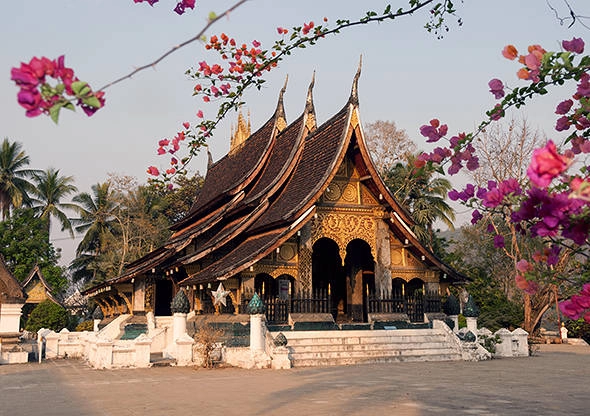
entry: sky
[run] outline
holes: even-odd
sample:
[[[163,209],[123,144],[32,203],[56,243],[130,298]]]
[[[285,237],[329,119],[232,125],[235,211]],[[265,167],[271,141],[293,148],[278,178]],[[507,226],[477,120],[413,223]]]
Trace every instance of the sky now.
[[[192,96],[194,82],[186,77],[185,71],[203,60],[214,61],[199,41],[183,48],[152,69],[144,71],[106,91],[106,106],[89,119],[82,111],[63,111],[57,126],[47,117],[27,118],[16,100],[17,88],[10,79],[10,69],[37,56],[53,58],[63,55],[78,77],[97,88],[152,61],[175,45],[193,36],[202,28],[210,11],[221,12],[234,3],[226,0],[198,0],[196,9],[180,17],[171,11],[177,1],[162,0],[153,7],[128,0],[31,0],[3,2],[0,8],[0,90],[0,137],[20,142],[31,160],[31,167],[38,169],[57,168],[62,175],[73,176],[80,192],[91,192],[92,185],[106,180],[109,173],[134,176],[141,184],[147,180],[146,168],[151,165],[165,167],[169,159],[156,156],[157,143],[161,138],[172,137],[184,121],[196,121],[196,111],[201,110],[211,118],[216,112],[215,106]],[[491,78],[500,78],[510,86],[520,85],[515,75],[518,65],[501,57],[501,49],[509,43],[524,51],[529,44],[540,44],[548,50],[559,49],[561,40],[586,36],[589,30],[579,25],[569,28],[559,23],[545,1],[537,0],[455,1],[463,24],[459,27],[452,16],[448,21],[450,31],[440,40],[422,28],[428,19],[426,10],[394,21],[354,28],[320,41],[316,46],[296,51],[269,74],[263,89],[247,93],[244,113],[250,112],[254,131],[271,116],[286,75],[289,79],[285,100],[287,120],[295,120],[304,109],[307,87],[315,70],[314,102],[319,125],[335,114],[347,101],[360,56],[364,59],[359,94],[362,123],[388,119],[406,131],[421,149],[427,149],[419,133],[419,127],[435,117],[448,124],[450,132],[472,131],[495,102],[486,85]],[[277,26],[289,28],[311,21],[319,22],[326,16],[332,24],[339,18],[359,19],[371,8],[382,9],[387,1],[314,0],[251,0],[211,28],[209,35],[224,32],[242,42],[260,41],[267,48],[279,37]],[[523,118],[555,140],[553,106],[563,98],[557,91],[511,116]],[[230,129],[238,117],[232,114],[208,141],[215,161],[228,152]],[[64,265],[72,259],[79,238],[72,240],[56,231],[52,233],[53,244],[62,249]],[[191,168],[206,174],[206,155],[200,155]],[[408,1],[392,1],[393,10],[403,6]],[[563,1],[554,0],[552,5],[563,9]],[[583,0],[569,1],[582,9]]]

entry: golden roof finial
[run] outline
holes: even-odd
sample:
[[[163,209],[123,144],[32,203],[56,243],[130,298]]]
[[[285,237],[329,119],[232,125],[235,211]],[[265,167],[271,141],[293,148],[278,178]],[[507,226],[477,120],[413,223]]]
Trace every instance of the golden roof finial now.
[[[248,124],[244,119],[243,115],[240,108],[238,115],[237,125],[234,132],[233,126],[232,129],[230,147],[230,153],[232,153],[242,146],[243,143],[250,137],[251,133],[250,115],[248,112]]]
[[[351,91],[351,95],[349,101],[351,103],[355,105],[358,105],[358,82],[361,74],[362,62],[362,55],[361,55],[359,60],[359,64],[357,70],[357,71],[353,80],[353,83]]]

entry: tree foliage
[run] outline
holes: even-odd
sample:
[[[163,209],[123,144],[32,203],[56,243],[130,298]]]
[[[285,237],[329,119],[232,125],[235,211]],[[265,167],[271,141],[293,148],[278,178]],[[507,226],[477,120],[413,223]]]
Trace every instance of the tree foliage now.
[[[76,192],[77,188],[73,183],[75,179],[71,176],[60,176],[59,169],[49,168],[33,174],[33,179],[34,185],[30,191],[31,199],[31,204],[36,215],[45,221],[47,230],[49,236],[51,229],[51,218],[54,217],[59,221],[62,231],[67,230],[73,238],[73,228],[70,219],[64,210],[76,211],[78,206],[71,203],[63,202],[63,199]]]
[[[69,318],[68,312],[61,306],[49,300],[45,300],[37,305],[32,311],[26,323],[25,329],[29,331],[36,332],[42,328],[50,329],[55,331],[59,331],[67,326]]]
[[[399,162],[392,166],[386,167],[383,173],[385,183],[393,194],[395,198],[410,214],[415,223],[412,229],[421,242],[434,251],[434,247],[440,247],[433,229],[435,222],[440,220],[452,230],[455,217],[454,211],[446,201],[446,195],[452,188],[451,184],[447,178],[437,176],[433,170],[414,168],[415,156],[409,156],[405,161]]]
[[[0,212],[3,220],[8,218],[12,209],[21,207],[29,204],[28,190],[29,192],[33,185],[27,180],[37,171],[27,168],[30,162],[29,158],[24,151],[21,144],[17,142],[10,142],[8,138],[4,138],[0,148]]]
[[[34,216],[32,209],[17,209],[10,218],[0,223],[0,251],[4,257],[9,268],[19,281],[23,281],[37,263],[43,275],[54,290],[56,295],[62,292],[67,288],[67,279],[62,268],[58,266],[59,254],[50,242],[47,233],[43,220]]]
[[[392,121],[378,120],[368,124],[364,128],[365,137],[367,146],[373,161],[379,172],[382,173],[388,168],[406,160],[412,155],[416,153],[417,149],[413,141],[410,139],[405,130],[398,129],[396,124]]]

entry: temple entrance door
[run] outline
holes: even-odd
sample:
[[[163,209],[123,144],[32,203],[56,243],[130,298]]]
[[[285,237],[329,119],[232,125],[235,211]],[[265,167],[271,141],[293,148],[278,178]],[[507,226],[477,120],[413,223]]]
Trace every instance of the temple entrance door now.
[[[346,315],[348,306],[347,303],[346,280],[343,269],[338,244],[332,240],[327,238],[321,238],[313,245],[312,260],[312,288],[315,296],[321,292],[329,294],[331,301],[331,312],[335,319]]]
[[[171,316],[171,305],[173,288],[172,287],[172,281],[168,279],[160,279],[156,280],[155,295],[155,310],[154,312],[156,316]]]
[[[256,293],[263,299],[276,297],[278,294],[278,286],[276,280],[271,276],[265,273],[261,273],[257,275],[256,274],[255,279],[254,288]]]
[[[345,262],[346,279],[348,291],[348,302],[349,306],[348,315],[349,319],[356,322],[362,322],[367,318],[365,311],[366,292],[367,286],[374,289],[374,261],[369,244],[364,241],[359,239],[354,239],[347,246]]]

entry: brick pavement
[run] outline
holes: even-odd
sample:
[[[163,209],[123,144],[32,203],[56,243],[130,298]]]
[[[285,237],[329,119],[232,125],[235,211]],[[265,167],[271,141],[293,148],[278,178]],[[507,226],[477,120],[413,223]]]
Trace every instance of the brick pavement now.
[[[62,360],[0,367],[0,416],[40,415],[51,416],[88,415],[296,415],[300,416],[331,415],[579,415],[590,415],[590,347],[543,345],[537,355],[529,358],[501,359],[484,362],[399,363],[283,370],[203,369],[166,367],[162,368],[114,370],[93,370],[78,360]]]

